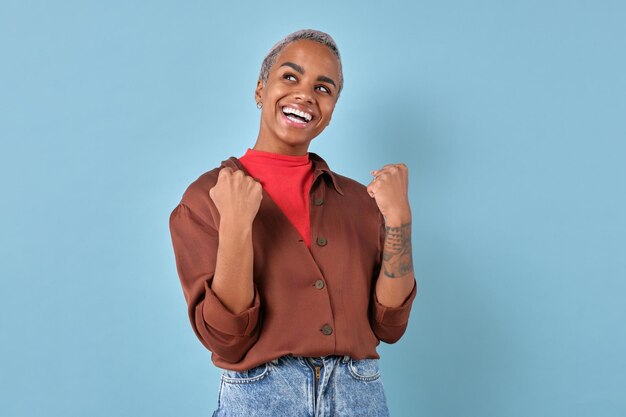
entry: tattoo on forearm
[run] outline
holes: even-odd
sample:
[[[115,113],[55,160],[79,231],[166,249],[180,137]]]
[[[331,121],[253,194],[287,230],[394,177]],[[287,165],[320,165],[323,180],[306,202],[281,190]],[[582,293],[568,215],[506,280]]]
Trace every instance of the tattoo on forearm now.
[[[382,267],[385,275],[390,278],[398,278],[404,276],[413,272],[412,252],[411,241],[411,222],[398,227],[385,227],[386,233],[383,254],[383,263]]]

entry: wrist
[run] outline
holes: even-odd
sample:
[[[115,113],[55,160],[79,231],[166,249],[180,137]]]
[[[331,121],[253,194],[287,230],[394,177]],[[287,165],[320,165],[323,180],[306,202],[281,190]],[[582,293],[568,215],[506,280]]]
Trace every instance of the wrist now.
[[[252,230],[252,223],[244,222],[239,219],[231,219],[227,217],[221,217],[219,227],[219,232],[220,238],[225,237],[244,237],[251,234]]]
[[[388,213],[384,215],[385,222],[385,226],[390,227],[400,227],[407,224],[411,224],[412,218],[410,210],[400,212],[394,212]]]

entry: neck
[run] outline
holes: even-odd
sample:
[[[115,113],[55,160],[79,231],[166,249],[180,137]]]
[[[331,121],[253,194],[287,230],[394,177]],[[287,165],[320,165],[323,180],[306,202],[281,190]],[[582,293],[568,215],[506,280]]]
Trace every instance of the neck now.
[[[255,150],[273,153],[292,156],[302,156],[307,154],[308,150],[308,144],[291,145],[274,141],[273,143],[268,143],[268,141],[265,141],[259,136],[253,148]]]

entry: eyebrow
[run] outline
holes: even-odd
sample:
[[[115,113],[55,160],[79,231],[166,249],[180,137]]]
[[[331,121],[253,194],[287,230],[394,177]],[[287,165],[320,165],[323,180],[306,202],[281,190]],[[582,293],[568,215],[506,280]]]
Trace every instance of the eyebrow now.
[[[291,68],[300,73],[300,74],[304,74],[305,72],[303,68],[299,65],[296,64],[292,62],[287,61],[280,65],[280,67],[286,66]],[[336,82],[335,84],[334,80],[329,77],[321,75],[317,79],[317,81],[320,81],[325,82],[331,84],[335,87],[336,87]]]
[[[335,87],[336,87],[336,85],[334,81],[330,78],[325,76],[320,76],[316,79],[319,81],[325,82],[331,84]]]

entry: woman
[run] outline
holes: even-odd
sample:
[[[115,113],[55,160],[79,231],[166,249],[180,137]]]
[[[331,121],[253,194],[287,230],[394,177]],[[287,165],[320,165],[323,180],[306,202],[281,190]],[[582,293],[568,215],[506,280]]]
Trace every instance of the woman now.
[[[375,177],[367,187],[331,171],[322,158],[307,151],[311,142],[329,123],[343,84],[340,54],[333,39],[322,31],[303,30],[289,35],[273,47],[263,62],[254,97],[262,115],[256,144],[240,158],[230,158],[192,183],[171,215],[170,226],[178,270],[194,332],[212,353],[212,363],[223,369],[216,416],[387,416],[388,412],[375,349],[380,340],[393,344],[404,334],[416,289],[411,257],[411,215],[408,198],[408,173],[405,165],[387,165],[371,173]]]

